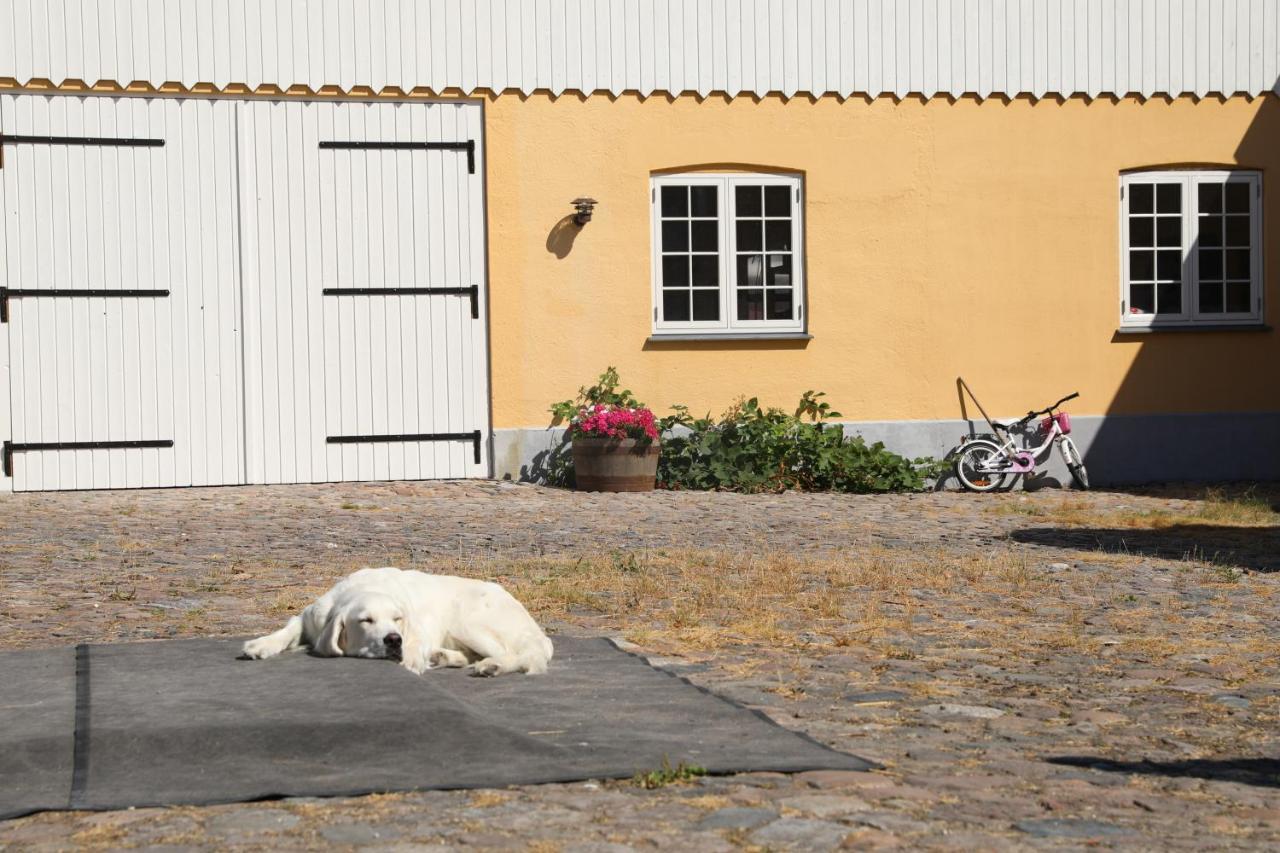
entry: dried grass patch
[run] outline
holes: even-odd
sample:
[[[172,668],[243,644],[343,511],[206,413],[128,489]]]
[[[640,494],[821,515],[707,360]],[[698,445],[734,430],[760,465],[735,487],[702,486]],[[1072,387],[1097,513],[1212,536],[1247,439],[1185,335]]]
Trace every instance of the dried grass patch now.
[[[77,845],[83,848],[96,848],[113,847],[128,835],[127,828],[111,824],[96,825],[76,832],[70,837]]]
[[[1230,491],[1222,488],[1207,488],[1184,501],[1186,508],[1142,507],[1143,499],[1134,498],[1135,505],[1123,504],[1108,507],[1095,498],[1068,496],[1050,500],[1032,500],[1027,498],[999,503],[991,510],[997,514],[1023,516],[1047,523],[1081,527],[1122,528],[1159,530],[1175,527],[1203,525],[1248,528],[1280,526],[1280,515],[1272,507],[1272,502],[1252,489]]]
[[[941,551],[910,552],[870,549],[838,558],[772,553],[750,554],[715,551],[667,551],[563,557],[502,558],[434,565],[432,570],[498,580],[542,620],[586,620],[625,631],[630,639],[647,646],[710,650],[736,644],[762,644],[777,647],[805,647],[817,642],[838,646],[858,645],[911,632],[915,615],[927,610],[931,600],[973,596],[976,591],[1015,597],[1045,585],[1023,555],[1010,551],[958,554]]]
[[[950,648],[981,649],[1030,663],[1062,654],[1091,656],[1102,665],[1108,655],[1142,658],[1156,664],[1194,651],[1230,657],[1241,673],[1259,675],[1266,665],[1242,658],[1270,641],[1268,623],[1260,619],[1248,628],[1201,616],[1185,618],[1184,590],[1212,588],[1247,594],[1245,609],[1265,614],[1274,582],[1254,575],[1228,581],[1213,566],[1190,562],[1173,563],[1176,580],[1140,597],[1117,594],[1116,582],[1127,591],[1135,573],[1150,571],[1151,559],[1111,555],[1108,570],[1053,571],[1025,551],[996,549],[979,552],[939,550],[868,549],[837,557],[693,550],[557,557],[495,558],[432,565],[431,569],[503,582],[543,622],[569,622],[598,631],[611,631],[655,652],[691,656],[762,646],[798,663],[766,689],[788,698],[803,698],[805,677],[800,661],[810,653],[849,653],[885,660],[922,660],[930,666]],[[749,662],[725,663],[727,672],[759,677],[759,667]],[[1220,634],[1229,627],[1236,633],[1226,653]],[[1242,606],[1220,601],[1223,611]]]
[[[502,791],[485,789],[476,791],[471,794],[469,804],[471,808],[488,808],[504,804],[510,800],[510,796]]]

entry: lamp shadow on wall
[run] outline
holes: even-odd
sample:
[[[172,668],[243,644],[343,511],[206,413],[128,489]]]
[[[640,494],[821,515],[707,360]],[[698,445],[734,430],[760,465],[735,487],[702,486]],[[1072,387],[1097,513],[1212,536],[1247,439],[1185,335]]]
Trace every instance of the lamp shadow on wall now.
[[[552,254],[558,259],[565,259],[570,253],[578,235],[582,231],[582,227],[576,223],[573,215],[567,215],[557,221],[548,234],[545,245],[548,252]]]

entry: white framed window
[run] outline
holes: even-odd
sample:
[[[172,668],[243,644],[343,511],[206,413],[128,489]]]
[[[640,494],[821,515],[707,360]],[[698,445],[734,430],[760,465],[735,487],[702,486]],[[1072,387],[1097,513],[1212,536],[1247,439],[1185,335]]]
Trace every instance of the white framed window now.
[[[803,193],[799,176],[744,174],[679,174],[655,176],[651,179],[653,270],[653,326],[655,334],[697,333],[722,334],[803,332],[805,320],[802,242]]]
[[[1253,171],[1184,170],[1135,172],[1121,175],[1121,232],[1122,264],[1121,327],[1144,327],[1249,324],[1262,320],[1261,175]]]

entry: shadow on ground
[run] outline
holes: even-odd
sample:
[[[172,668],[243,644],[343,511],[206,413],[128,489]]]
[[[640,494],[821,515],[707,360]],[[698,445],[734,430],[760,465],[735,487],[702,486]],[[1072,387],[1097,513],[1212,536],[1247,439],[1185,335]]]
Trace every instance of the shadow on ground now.
[[[1184,524],[1154,529],[1128,528],[1035,527],[1011,531],[1009,539],[1019,543],[1169,559],[1190,559],[1264,572],[1280,571],[1280,527],[1244,527],[1203,524]]]
[[[1277,513],[1276,523],[1280,526],[1280,481],[1251,480],[1221,481],[1215,482],[1171,480],[1157,483],[1106,486],[1093,491],[1119,495],[1163,499],[1178,499],[1202,501],[1208,498],[1220,498],[1225,500],[1254,501],[1266,503]]]
[[[1213,759],[1174,761],[1143,761],[1125,762],[1090,756],[1058,756],[1044,759],[1049,763],[1117,773],[1190,777],[1268,787],[1280,787],[1280,759],[1266,758]]]

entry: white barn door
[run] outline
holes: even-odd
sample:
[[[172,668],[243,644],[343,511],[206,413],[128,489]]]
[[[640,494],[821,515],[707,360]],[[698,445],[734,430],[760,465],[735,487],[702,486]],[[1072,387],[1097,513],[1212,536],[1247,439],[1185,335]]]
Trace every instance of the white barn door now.
[[[3,95],[0,109],[0,489],[30,490],[473,477],[489,475],[482,116],[478,103],[354,103]]]
[[[8,361],[0,376],[0,438],[4,438],[1,482],[16,490],[33,490],[222,484],[243,482],[238,266],[234,174],[235,105],[231,102],[20,96],[0,96],[0,347]]]
[[[248,102],[243,105],[240,150],[244,268],[247,469],[249,482],[272,483],[473,477],[488,475],[489,429],[485,319],[485,264],[481,109],[477,104]]]

